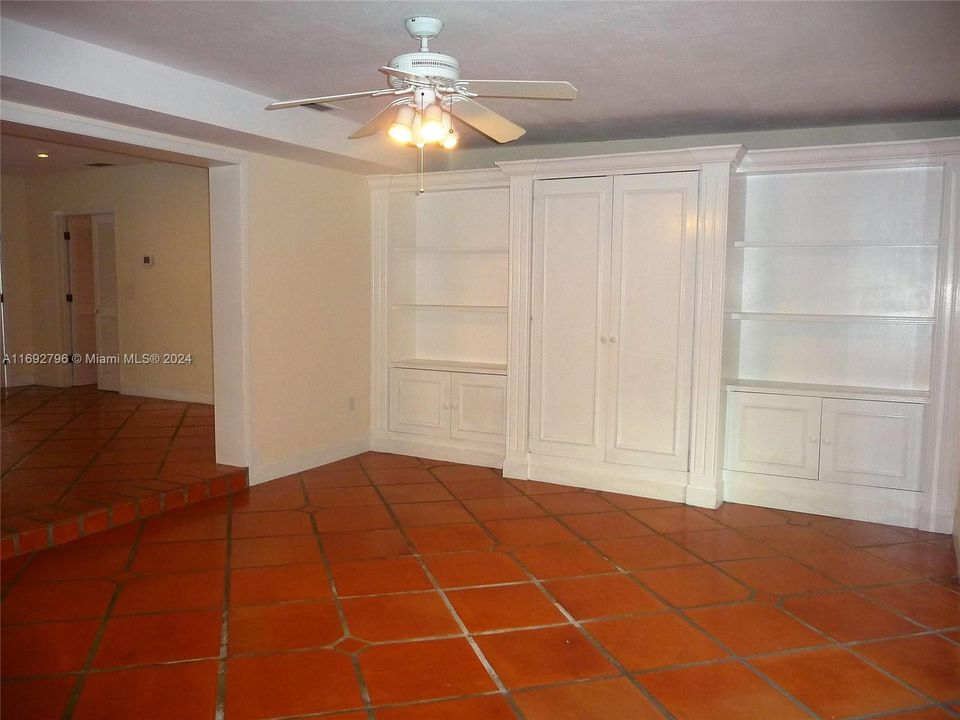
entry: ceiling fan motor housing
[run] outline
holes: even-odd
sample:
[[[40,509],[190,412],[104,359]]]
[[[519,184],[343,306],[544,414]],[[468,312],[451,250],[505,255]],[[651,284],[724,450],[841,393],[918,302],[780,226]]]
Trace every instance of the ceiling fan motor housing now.
[[[433,79],[437,79],[452,83],[460,79],[461,66],[458,60],[451,56],[439,53],[427,52],[415,52],[403,54],[393,58],[389,63],[389,67]],[[408,82],[400,78],[390,76],[390,85],[396,89],[402,89],[408,87]]]

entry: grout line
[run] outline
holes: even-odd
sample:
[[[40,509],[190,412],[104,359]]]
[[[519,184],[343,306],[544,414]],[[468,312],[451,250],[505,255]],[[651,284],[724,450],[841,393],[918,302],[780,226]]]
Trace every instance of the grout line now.
[[[215,720],[225,720],[226,697],[228,677],[228,668],[227,661],[229,642],[229,629],[231,605],[232,543],[233,498],[228,494],[227,499],[224,576],[224,593],[221,610],[221,620],[220,645],[218,658],[217,681],[215,692]]]

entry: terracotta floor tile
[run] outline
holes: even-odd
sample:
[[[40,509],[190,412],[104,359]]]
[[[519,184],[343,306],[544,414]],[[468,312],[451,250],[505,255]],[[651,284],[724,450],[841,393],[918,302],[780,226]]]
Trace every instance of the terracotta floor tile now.
[[[686,614],[711,635],[739,655],[751,655],[826,644],[830,641],[806,627],[775,607],[753,603],[738,604],[690,610]]]
[[[626,513],[621,511],[611,512],[592,513],[560,516],[561,521],[586,540],[608,539],[640,536],[653,534],[652,530]]]
[[[477,518],[483,521],[544,516],[546,512],[529,498],[519,494],[511,496],[504,496],[466,499],[462,502]]]
[[[614,574],[556,580],[545,583],[545,587],[574,618],[581,620],[631,614],[661,611],[665,607],[646,590],[627,576],[622,574]]]
[[[915,579],[915,575],[885,560],[858,549],[849,548],[847,549],[823,550],[793,556],[800,562],[843,584],[857,586],[882,584]]]
[[[835,582],[817,573],[802,566],[795,561],[785,557],[770,557],[772,558],[751,559],[721,562],[718,566],[744,583],[760,591],[778,595],[788,595],[832,588],[836,586]]]
[[[332,601],[303,603],[287,603],[271,605],[231,608],[229,614],[228,649],[230,654],[258,653],[320,647],[336,643],[343,635],[343,630],[336,607]]]
[[[57,549],[56,552],[44,551],[38,553],[20,577],[20,582],[52,581],[74,579],[93,579],[112,575],[123,570],[130,554],[130,548],[125,546],[82,546],[71,545]]]
[[[868,546],[903,543],[911,539],[911,530],[878,524],[839,519],[828,519],[815,522],[813,527],[819,531],[855,546]]]
[[[263,605],[294,601],[313,601],[329,599],[332,595],[327,572],[321,564],[299,564],[291,565],[243,568],[234,569],[231,574],[230,599],[234,607],[249,605]]]
[[[73,716],[74,720],[101,720],[105,718],[137,718],[141,720],[168,720],[173,717],[183,720],[206,720],[214,716],[216,705],[216,685],[217,665],[215,661],[150,666],[89,675],[86,679]]]
[[[221,612],[217,611],[195,611],[114,617],[109,620],[92,665],[97,668],[105,668],[217,657],[220,648]]]
[[[689,607],[718,604],[744,600],[749,594],[749,589],[707,564],[699,564],[668,568],[655,569],[635,572],[636,577],[646,586],[675,607]]]
[[[646,670],[679,664],[719,659],[728,656],[725,651],[701,632],[675,614],[662,613],[653,615],[644,615],[621,619],[588,623],[585,627],[628,671]]]
[[[321,555],[316,538],[312,536],[288,536],[284,537],[233,539],[231,551],[231,566],[235,568],[321,562]]]
[[[942,702],[960,700],[960,646],[936,636],[928,635],[883,641],[855,646],[855,652],[869,659],[922,692]]]
[[[489,521],[484,524],[495,534],[501,543],[513,546],[565,542],[571,542],[577,539],[573,534],[554,519],[547,517],[537,517]]]
[[[546,595],[533,584],[527,584],[479,588],[452,591],[448,593],[448,598],[470,632],[481,632],[500,629],[538,626],[565,622],[565,618]]]
[[[231,532],[233,538],[265,537],[287,535],[313,535],[313,527],[308,514],[298,511],[268,511],[265,512],[238,513],[232,518]]]
[[[636,570],[696,563],[700,562],[697,558],[665,538],[657,536],[639,537],[594,541],[595,546],[617,564],[627,569]]]
[[[411,706],[382,709],[376,712],[377,720],[461,720],[465,719],[484,720],[515,720],[516,716],[507,701],[501,695],[488,695],[474,698],[417,704]]]
[[[232,720],[249,720],[326,712],[363,707],[352,663],[349,657],[335,651],[315,651],[275,655],[231,658],[227,663],[225,715]]]
[[[223,603],[225,587],[225,575],[222,569],[182,573],[157,575],[130,578],[123,583],[113,610],[114,615],[198,609],[220,609]]]
[[[572,486],[540,481],[528,480],[519,480],[515,479],[510,481],[512,485],[525,495],[538,495],[568,493],[579,489]]]
[[[762,507],[725,502],[717,509],[698,508],[699,512],[730,527],[739,528],[787,523],[788,519],[782,512]]]
[[[332,562],[383,557],[392,557],[411,554],[407,541],[399,531],[394,529],[351,532],[323,533],[321,536],[324,549],[328,557]]]
[[[884,715],[882,720],[953,720],[956,716],[947,714],[946,711],[936,707],[928,708],[889,715]]]
[[[374,468],[369,471],[370,480],[377,485],[410,484],[436,483],[436,479],[429,471],[423,468],[415,467],[408,468]]]
[[[448,482],[500,479],[500,475],[493,469],[469,465],[447,465],[433,468],[431,472],[441,481]]]
[[[360,665],[373,704],[399,703],[495,691],[495,685],[472,649],[465,639],[452,639],[384,645],[371,647],[360,654]]]
[[[417,467],[421,464],[419,459],[414,457],[398,454],[369,451],[356,457],[362,467],[367,470],[389,467]]]
[[[594,492],[579,490],[581,491],[541,495],[537,496],[537,503],[553,514],[574,514],[616,511],[616,507]]]
[[[46,675],[81,671],[100,625],[100,620],[77,621],[8,626],[3,628],[0,646],[2,673],[4,677]],[[2,689],[6,693],[6,684]]]
[[[751,663],[815,712],[828,717],[845,717],[890,711],[923,704],[923,699],[844,650],[831,648],[754,659]]]
[[[481,526],[475,523],[424,527],[412,527],[407,529],[407,534],[418,552],[425,554],[489,549],[494,543]]]
[[[777,551],[792,556],[819,550],[848,548],[849,546],[837,539],[812,528],[788,523],[784,524],[743,528],[740,532],[764,544]]]
[[[927,542],[918,542],[899,545],[892,545],[873,547],[866,549],[869,553],[893,563],[919,576],[937,577],[957,574],[957,559],[952,547],[937,547]]]
[[[395,522],[384,505],[371,505],[367,506],[329,508],[312,511],[317,525],[318,531],[322,533],[361,530],[390,529],[395,527]]]
[[[381,505],[382,501],[376,489],[371,486],[355,486],[353,487],[318,488],[311,488],[307,490],[307,496],[311,504],[320,508],[326,508],[373,505]]]
[[[405,527],[428,526],[459,524],[473,521],[472,517],[459,502],[452,501],[442,502],[421,502],[392,505],[392,509],[400,524]]]
[[[424,560],[441,587],[458,587],[522,581],[526,581],[528,577],[521,567],[508,555],[493,551],[474,551],[427,556]]]
[[[330,567],[339,596],[363,595],[433,589],[432,584],[417,560],[411,557],[386,558],[335,563]]]
[[[47,720],[61,717],[63,714],[77,679],[76,676],[62,676],[33,680],[5,681],[0,696],[0,716],[20,720]]]
[[[334,469],[326,465],[301,472],[300,475],[304,485],[307,489],[318,488],[349,487],[370,485],[371,481],[361,467]]]
[[[226,562],[226,542],[218,539],[208,541],[195,541],[141,544],[137,550],[130,568],[134,573],[149,574],[177,573],[197,570],[223,568]],[[235,541],[233,551],[235,557],[237,550],[237,544]]]
[[[785,609],[840,642],[847,642],[887,637],[915,632],[921,628],[897,615],[890,612],[854,593],[843,591],[788,598],[782,603]]]
[[[227,535],[227,512],[213,511],[207,504],[215,501],[208,501],[149,519],[145,522],[141,539],[141,543],[225,539]]]
[[[233,494],[234,508],[235,512],[252,512],[286,510],[295,510],[308,505],[304,492],[300,490],[271,490],[268,483]],[[309,491],[306,495],[311,497],[310,502],[314,502],[310,493],[320,491]]]
[[[934,628],[946,628],[960,625],[960,593],[953,591],[933,582],[923,581],[867,590],[865,594],[870,598],[921,624]]]
[[[692,532],[700,530],[721,529],[722,525],[692,507],[665,507],[640,509],[630,511],[631,515],[660,533]]]
[[[531,545],[517,548],[514,553],[515,558],[538,578],[544,579],[605,573],[615,570],[614,566],[595,551],[582,542],[544,545]]]
[[[445,501],[453,501],[453,497],[442,484],[434,480],[428,483],[387,485],[380,487],[380,491],[387,502],[392,504],[401,503],[411,503]]]
[[[528,720],[612,720],[616,718],[635,720],[658,720],[664,717],[637,687],[624,677],[614,679],[575,683],[515,693],[514,698]]]
[[[722,529],[670,534],[669,538],[682,547],[709,562],[773,556],[777,554],[775,550],[732,529]]]
[[[358,598],[347,598],[342,601],[351,635],[370,642],[379,642],[451,635],[461,633],[458,626],[437,592],[423,592]]]
[[[661,671],[643,675],[639,680],[679,720],[767,720],[773,718],[780,720],[804,719],[809,716],[791,701],[745,667],[736,663],[723,663],[699,667]]]
[[[520,492],[507,482],[498,478],[494,479],[475,480],[462,482],[449,482],[445,485],[452,495],[462,500],[513,497],[521,496]]]
[[[20,623],[95,618],[103,615],[115,591],[115,584],[104,580],[86,580],[51,583],[28,583],[15,585],[3,600],[1,619],[4,625]],[[68,597],[70,602],[63,602]]]
[[[592,644],[572,626],[533,630],[526,630],[481,636],[475,639],[482,651],[506,686],[512,689],[602,676],[615,673],[615,669]]]

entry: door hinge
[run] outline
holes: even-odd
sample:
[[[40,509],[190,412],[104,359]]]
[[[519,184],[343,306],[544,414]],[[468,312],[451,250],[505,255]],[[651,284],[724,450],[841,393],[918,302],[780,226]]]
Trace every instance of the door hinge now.
[[[73,297],[72,293],[67,293],[66,296],[66,302],[71,303],[73,302]]]
[[[63,234],[63,239],[65,240],[69,240],[71,239],[71,235],[70,232],[66,231]]]

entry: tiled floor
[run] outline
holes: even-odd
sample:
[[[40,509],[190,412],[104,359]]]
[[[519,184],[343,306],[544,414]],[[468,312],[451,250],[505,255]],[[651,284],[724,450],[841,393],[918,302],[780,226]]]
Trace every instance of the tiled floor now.
[[[870,718],[933,720],[960,716],[960,590],[949,537],[732,504],[711,512],[650,500],[504,479],[487,469],[369,453],[3,563],[2,710],[4,718],[128,719],[328,717],[355,720],[501,719],[556,720]]]
[[[0,390],[2,473],[0,480],[0,530],[3,559],[60,543],[168,510],[246,487],[246,470],[214,463],[213,406],[142,398],[98,391],[94,386],[56,388],[32,386]]]

